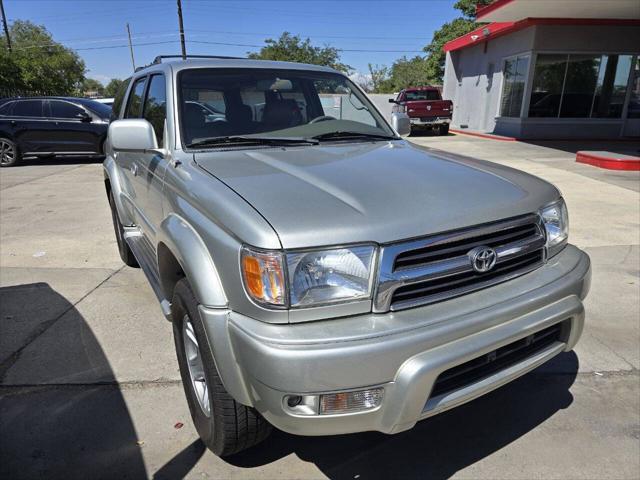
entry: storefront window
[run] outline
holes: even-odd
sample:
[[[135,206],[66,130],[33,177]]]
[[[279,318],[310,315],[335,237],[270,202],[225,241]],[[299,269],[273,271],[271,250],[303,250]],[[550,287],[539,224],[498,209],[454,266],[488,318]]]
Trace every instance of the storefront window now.
[[[635,69],[634,74],[632,80],[632,89],[631,96],[629,104],[627,117],[630,119],[640,119],[640,57],[637,57],[635,64]]]
[[[567,67],[567,55],[559,55],[541,54],[537,56],[534,74],[529,110],[529,117],[555,117],[559,116],[560,104]]]
[[[568,60],[566,78],[561,102],[560,113],[560,117],[567,118],[587,118],[590,116],[595,89],[598,78],[598,74],[600,63],[600,56],[590,55],[570,55]]]
[[[612,55],[538,54],[536,61],[529,110],[529,117],[587,118],[592,117],[621,118],[632,59],[631,55]]]
[[[521,110],[524,92],[525,79],[528,71],[529,57],[525,56],[506,60],[504,66],[503,75],[504,77],[500,115],[504,117],[519,117]]]
[[[592,117],[617,118],[621,117],[627,90],[627,88],[632,58],[630,55],[604,55],[598,77],[598,83],[594,100],[594,105]]]

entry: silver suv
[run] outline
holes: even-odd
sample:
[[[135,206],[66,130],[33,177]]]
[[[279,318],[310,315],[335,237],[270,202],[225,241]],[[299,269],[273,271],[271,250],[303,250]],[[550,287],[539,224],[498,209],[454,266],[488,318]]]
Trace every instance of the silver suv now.
[[[230,455],[264,440],[272,426],[299,435],[328,435],[367,431],[396,433],[412,428],[416,422],[485,394],[575,346],[584,326],[583,300],[590,286],[590,258],[568,242],[568,213],[559,191],[548,183],[513,168],[418,148],[399,137],[410,128],[406,115],[395,114],[391,126],[360,89],[343,74],[320,66],[226,58],[158,60],[136,73],[115,103],[115,120],[110,124],[104,174],[120,254],[125,264],[143,268],[166,316],[173,324],[177,355],[187,399],[196,428],[206,445],[218,455]]]

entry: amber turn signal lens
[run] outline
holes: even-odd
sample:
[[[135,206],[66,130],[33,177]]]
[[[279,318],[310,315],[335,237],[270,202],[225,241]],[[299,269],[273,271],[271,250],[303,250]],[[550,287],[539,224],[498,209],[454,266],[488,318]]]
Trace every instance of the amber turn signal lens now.
[[[247,248],[243,248],[241,262],[244,283],[247,291],[252,298],[258,302],[278,306],[285,306],[285,295],[284,276],[282,262],[282,254],[275,252],[258,252]]]

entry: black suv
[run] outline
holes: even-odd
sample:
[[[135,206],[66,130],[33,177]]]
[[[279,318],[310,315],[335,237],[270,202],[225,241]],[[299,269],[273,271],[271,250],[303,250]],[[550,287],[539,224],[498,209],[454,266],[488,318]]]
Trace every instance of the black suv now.
[[[104,154],[104,142],[106,137],[111,109],[103,104],[88,99],[65,97],[32,97],[28,98],[0,99],[0,167],[14,166],[22,157],[37,157],[54,155],[67,156],[91,156]]]

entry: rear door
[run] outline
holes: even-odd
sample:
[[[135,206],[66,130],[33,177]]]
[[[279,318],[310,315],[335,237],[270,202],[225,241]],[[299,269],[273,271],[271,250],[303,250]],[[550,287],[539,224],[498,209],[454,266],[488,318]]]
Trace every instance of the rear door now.
[[[53,126],[51,133],[51,140],[55,145],[55,151],[61,154],[95,154],[100,152],[101,132],[95,123],[98,119],[83,107],[65,100],[50,99],[48,103],[47,112]]]
[[[49,133],[50,122],[44,115],[43,109],[44,101],[40,99],[20,99],[15,101],[11,114],[4,118],[8,125],[9,133],[15,140],[23,155],[38,154],[54,152]]]

